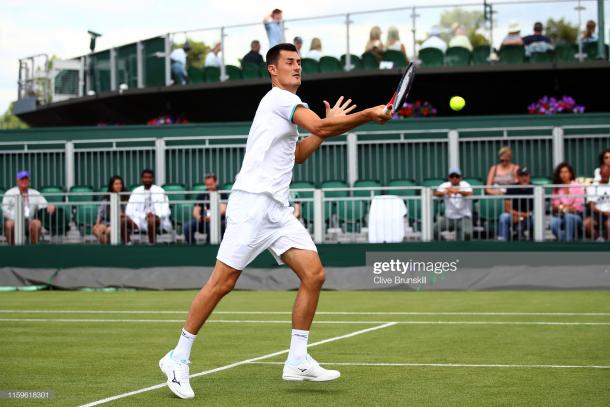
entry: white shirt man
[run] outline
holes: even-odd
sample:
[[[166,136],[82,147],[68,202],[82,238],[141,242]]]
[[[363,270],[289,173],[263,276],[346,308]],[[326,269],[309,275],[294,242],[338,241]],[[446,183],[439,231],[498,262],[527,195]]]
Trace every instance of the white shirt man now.
[[[472,212],[471,210],[472,204],[471,200],[463,198],[462,192],[468,192],[472,193],[473,190],[468,182],[461,180],[457,186],[454,185],[449,181],[443,183],[437,188],[437,192],[445,192],[452,187],[459,189],[460,192],[452,193],[448,193],[444,196],[445,210],[445,217],[451,219],[472,218]]]
[[[186,61],[187,57],[185,50],[182,48],[177,48],[172,51],[170,55],[170,60],[173,62],[177,62],[183,64],[181,65],[186,65]]]
[[[445,209],[445,214],[439,218],[434,226],[434,232],[435,240],[440,239],[442,231],[455,231],[458,239],[463,240],[470,240],[472,233],[472,213],[471,209],[472,203],[468,198],[473,192],[470,184],[462,180],[462,174],[460,168],[454,167],[449,170],[448,177],[449,181],[442,183],[434,192],[435,197],[444,197]]]
[[[48,204],[47,200],[36,190],[29,187],[26,195],[23,195],[24,203],[24,215],[25,219],[30,220],[35,216],[38,210],[47,208]],[[5,219],[15,220],[16,214],[17,199],[20,194],[19,187],[16,186],[6,191],[2,201],[2,211]]]
[[[610,184],[605,184],[598,183],[587,187],[587,202],[589,203],[594,202],[598,210],[605,212],[610,213]]]
[[[154,184],[147,190],[144,186],[140,186],[133,190],[130,196],[125,213],[137,226],[141,231],[147,231],[148,226],[147,219],[147,214],[152,213],[160,218],[160,224],[163,230],[168,231],[172,230],[170,218],[171,213],[169,203],[167,196],[162,188]]]
[[[429,48],[435,48],[441,50],[444,54],[447,49],[447,45],[444,40],[440,39],[440,29],[437,27],[432,27],[429,37],[421,44],[420,49]]]

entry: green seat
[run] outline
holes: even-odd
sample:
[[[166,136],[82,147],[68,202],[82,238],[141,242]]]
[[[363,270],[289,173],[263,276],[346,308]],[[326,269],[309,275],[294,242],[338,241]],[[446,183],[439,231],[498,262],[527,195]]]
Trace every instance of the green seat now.
[[[473,195],[483,195],[484,193],[484,188],[481,188],[485,185],[484,184],[480,179],[476,178],[465,178],[464,181],[468,183],[473,187],[482,187],[480,188],[473,188]]]
[[[578,46],[575,44],[571,44],[563,43],[561,44],[557,44],[554,51],[555,57],[557,61],[567,62],[576,60],[576,56],[575,56],[578,52]]]
[[[532,63],[551,63],[555,60],[555,56],[553,51],[549,51],[545,52],[540,52],[532,53],[530,56],[529,61]]]
[[[436,189],[437,187],[446,181],[445,179],[437,178],[429,178],[431,179],[426,179],[422,182],[422,186]]]
[[[63,188],[58,186],[44,186],[39,191],[45,198],[49,203],[59,203],[64,202],[64,195],[47,195],[50,194],[59,194],[59,193],[63,194],[64,192]]]
[[[267,78],[269,77],[268,68],[267,64],[264,62],[259,65],[259,73],[262,78]]]
[[[195,185],[194,183],[191,189],[192,191],[203,192],[207,191],[207,188],[205,184],[203,183],[196,183]]]
[[[330,56],[324,56],[320,58],[319,65],[320,72],[325,73],[339,72],[343,72],[343,67],[341,63],[337,58]]]
[[[215,82],[219,82],[220,80],[220,69],[217,67],[209,66],[203,68],[203,77],[204,81],[208,83]]]
[[[520,45],[505,45],[500,48],[499,55],[500,63],[509,64],[517,64],[524,63],[525,59],[525,50],[524,46]]]
[[[466,66],[470,65],[471,56],[471,52],[467,48],[461,47],[449,47],[446,52],[445,57],[445,64],[448,66]]]
[[[313,198],[314,194],[315,185],[313,183],[306,181],[301,181],[297,182],[293,182],[290,186],[291,191],[292,190],[297,189],[311,189],[311,191],[298,191],[299,196],[302,198]]]
[[[202,70],[197,68],[191,67],[190,66],[187,70],[188,79],[188,83],[193,84],[203,83],[204,81],[203,74]]]
[[[443,52],[439,49],[435,48],[424,48],[419,51],[419,58],[421,61],[421,67],[442,67],[444,64],[444,56]]]
[[[239,67],[232,65],[225,65],[225,71],[228,78],[228,80],[238,80],[243,79],[242,71]]]
[[[478,209],[478,215],[481,221],[485,226],[488,236],[494,236],[500,216],[504,211],[504,203],[505,199],[503,197],[488,196],[479,198]]]
[[[372,69],[379,69],[379,62],[376,56],[371,52],[366,52],[362,54],[362,63],[363,69],[369,70]]]
[[[76,214],[75,221],[77,225],[84,235],[90,235],[92,227],[97,221],[98,205],[88,204],[82,204],[76,206]]]
[[[354,231],[357,227],[362,225],[364,219],[367,213],[367,206],[365,202],[361,200],[342,200],[337,203],[337,217],[340,224],[344,225],[346,233]]]
[[[173,201],[186,200],[186,192],[185,194],[186,189],[183,184],[165,184],[162,188],[167,192],[171,193],[167,194],[169,201]]]
[[[190,222],[192,218],[193,206],[195,205],[183,203],[178,204],[172,205],[171,212],[171,216],[173,221],[178,225],[182,226]],[[181,230],[180,233],[184,233]]]
[[[414,188],[412,189],[391,189],[387,190],[387,195],[406,196],[416,196],[418,191],[418,190]],[[404,179],[395,179],[388,182],[388,187],[414,187],[418,185],[412,180]]]
[[[593,60],[598,59],[598,42],[597,41],[593,42],[583,43],[583,51],[586,55],[586,59],[588,59]],[[607,44],[605,44],[605,53],[607,59],[609,50]]]
[[[257,79],[261,77],[261,75],[259,65],[252,63],[243,63],[242,66],[242,74],[244,79]]]
[[[319,63],[315,59],[309,58],[303,58],[301,61],[302,73],[305,74],[312,74],[319,73],[320,71],[320,67]]]
[[[233,186],[233,182],[228,182],[224,184],[222,188],[223,191],[231,191]]]
[[[383,60],[385,61],[389,61],[393,62],[393,68],[398,68],[405,67],[407,64],[407,59],[405,55],[401,51],[393,50],[386,50],[384,53]]]
[[[359,70],[363,69],[363,64],[362,60],[359,56],[352,54],[350,54],[350,59],[354,70]],[[340,60],[342,67],[345,67],[346,61],[346,55],[344,54],[345,55],[341,55]]]
[[[141,185],[138,184],[133,184],[127,187],[127,191],[132,192]]]
[[[343,181],[326,181],[321,184],[321,188],[323,191],[325,197],[348,197],[348,189],[347,191],[348,185]],[[332,188],[346,188],[339,191],[324,191]]]
[[[68,202],[91,202],[95,200],[93,193],[94,191],[92,187],[87,185],[76,185],[71,187],[69,193],[78,193],[78,195],[68,195]]]
[[[490,64],[489,58],[491,53],[491,47],[488,43],[484,45],[480,45],[473,48],[472,58],[474,65]]]
[[[358,188],[369,188],[371,189],[353,190],[353,197],[370,197],[378,195],[381,195],[381,190],[376,188],[380,188],[381,184],[375,180],[359,180],[354,183],[353,187]]]
[[[532,177],[530,182],[531,182],[532,185],[542,186],[551,185],[553,184],[552,180],[546,177]]]

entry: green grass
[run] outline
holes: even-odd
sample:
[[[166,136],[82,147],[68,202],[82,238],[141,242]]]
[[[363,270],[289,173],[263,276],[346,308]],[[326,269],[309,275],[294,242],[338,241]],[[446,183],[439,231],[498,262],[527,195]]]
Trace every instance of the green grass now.
[[[324,292],[310,338],[310,343],[355,332],[393,321],[399,324],[313,347],[310,353],[322,363],[363,363],[525,365],[547,365],[610,366],[610,292]],[[49,401],[0,401],[2,405],[77,405],[163,383],[157,360],[175,344],[185,313],[195,292],[45,292],[23,293],[0,293],[0,310],[21,310],[0,313],[0,390],[53,390],[55,398]],[[610,395],[610,369],[582,368],[422,366],[341,365],[342,378],[331,383],[290,383],[281,381],[281,364],[267,364],[284,361],[285,355],[262,360],[266,364],[246,364],[191,380],[197,396],[194,402],[175,399],[166,387],[117,400],[109,404],[158,406],[199,404],[208,406],[333,405],[376,405],[383,406],[422,405],[508,405],[531,406],[558,405],[607,405]],[[289,341],[291,307],[295,292],[234,292],[222,302],[212,320],[236,321],[207,323],[197,339],[192,356],[191,374],[286,349]],[[108,313],[56,313],[60,310],[104,311]],[[529,313],[525,315],[480,315],[484,313]],[[342,311],[386,314],[329,314]],[[563,325],[535,325],[522,322],[551,322]],[[236,322],[250,320],[281,321],[276,323]],[[95,321],[63,322],[58,319],[86,319]],[[9,321],[5,319],[42,319],[46,321]],[[416,312],[433,314],[388,314],[389,312]],[[245,311],[273,312],[266,314],[242,313]],[[116,311],[144,311],[148,313],[120,313]],[[174,313],[149,313],[160,309]],[[548,313],[572,313],[577,315],[552,315]]]

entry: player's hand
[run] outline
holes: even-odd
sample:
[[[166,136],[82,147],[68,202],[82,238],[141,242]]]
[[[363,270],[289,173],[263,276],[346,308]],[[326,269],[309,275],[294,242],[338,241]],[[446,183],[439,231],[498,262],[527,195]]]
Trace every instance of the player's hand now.
[[[379,124],[383,124],[387,122],[387,121],[391,119],[391,113],[385,113],[385,111],[386,105],[378,105],[380,106],[373,107],[369,109],[370,111],[371,121],[373,121]]]
[[[342,95],[337,101],[333,107],[331,108],[329,103],[325,99],[323,102],[325,106],[326,112],[326,118],[349,115],[348,114],[356,108],[356,105],[354,104],[350,106],[351,101],[353,100],[349,99],[343,103],[344,98]]]

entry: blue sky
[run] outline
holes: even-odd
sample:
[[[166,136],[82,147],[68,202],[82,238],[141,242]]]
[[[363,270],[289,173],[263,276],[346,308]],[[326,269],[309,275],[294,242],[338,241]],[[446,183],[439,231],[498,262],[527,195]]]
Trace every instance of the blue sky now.
[[[452,3],[446,0],[419,0],[411,1],[379,0],[291,1],[277,0],[241,1],[233,0],[211,1],[179,0],[170,1],[150,0],[106,0],[102,1],[68,0],[32,1],[22,0],[0,0],[0,58],[0,114],[17,95],[18,58],[41,53],[54,54],[62,58],[71,58],[88,52],[88,29],[103,33],[96,46],[99,50],[170,32],[245,23],[257,23],[274,7],[283,8],[286,19],[308,17],[376,9]],[[577,21],[575,2],[547,5],[515,5],[498,7],[496,42],[500,41],[510,20],[518,20],[527,34],[535,20],[546,21],[547,17],[559,18],[563,17],[573,22]],[[350,42],[353,53],[362,53],[371,26],[380,25],[385,32],[390,24],[398,27],[409,54],[413,53],[410,11],[395,11],[353,16]],[[287,23],[287,35],[291,38],[295,35],[303,36],[306,46],[313,36],[321,37],[324,52],[333,55],[345,53],[345,29],[343,17]],[[254,38],[260,39],[266,49],[266,37],[261,23],[250,27],[228,30],[226,58],[227,63],[233,63],[247,51],[250,40]],[[438,21],[441,9],[420,9],[416,37],[423,40],[430,26]],[[191,33],[192,37],[210,42],[220,39],[218,30]],[[590,18],[596,19],[596,6],[594,2],[585,2],[586,10],[583,15],[583,22]],[[610,26],[608,5],[606,0],[606,28]],[[182,41],[185,34],[176,34],[176,41]],[[471,6],[466,9],[481,10],[481,6]],[[475,3],[469,0],[458,3]]]

